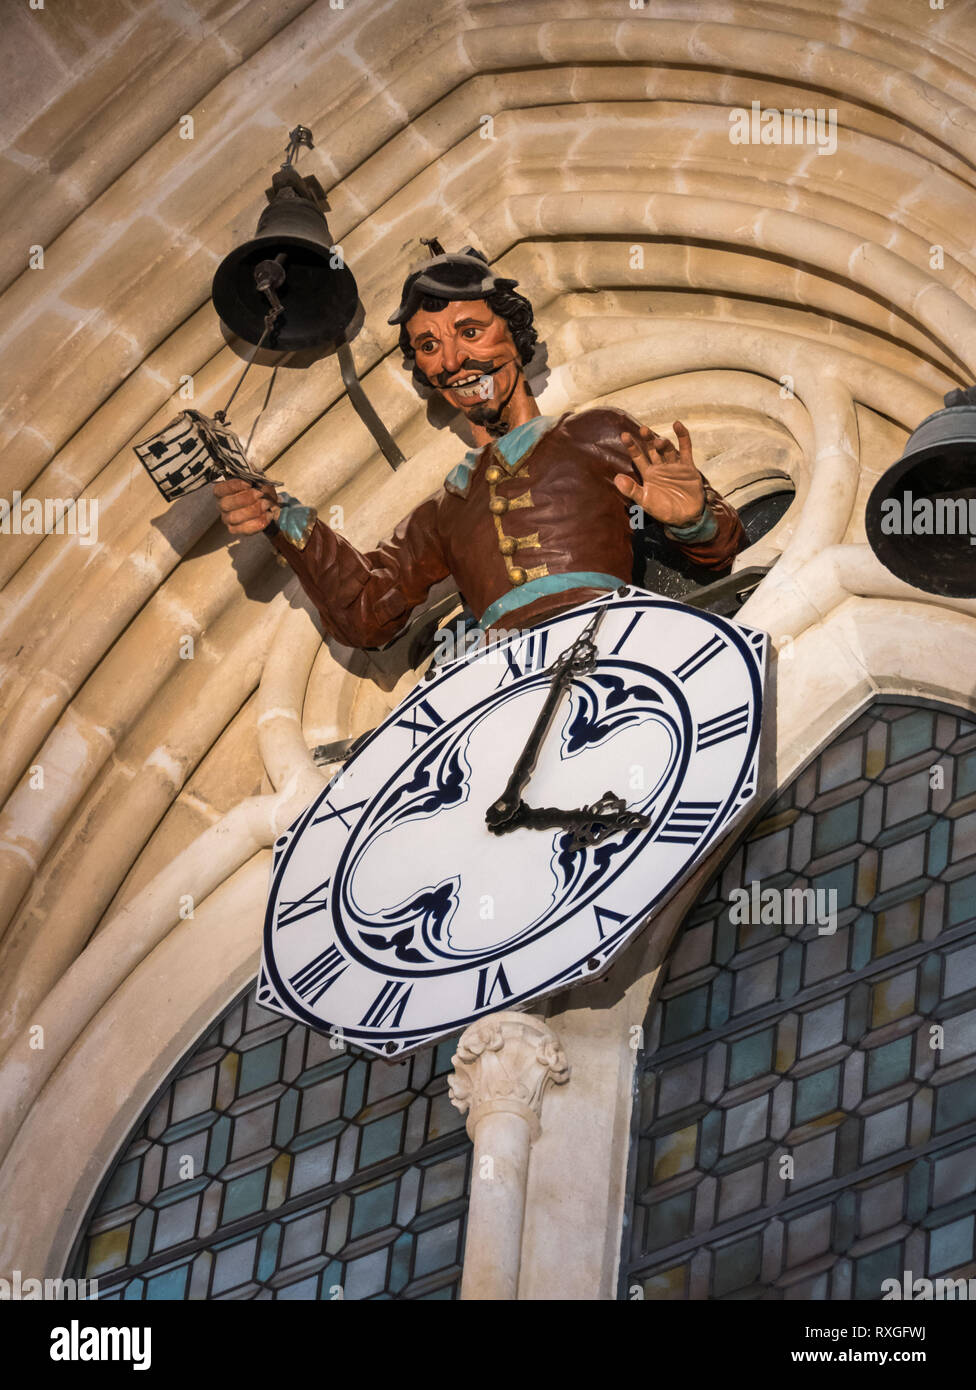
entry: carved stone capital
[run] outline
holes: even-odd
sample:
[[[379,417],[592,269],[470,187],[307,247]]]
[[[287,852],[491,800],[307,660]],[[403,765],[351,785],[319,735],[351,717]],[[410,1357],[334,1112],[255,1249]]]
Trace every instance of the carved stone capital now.
[[[454,1074],[449,1081],[450,1102],[463,1114],[467,1113],[466,1129],[472,1140],[480,1120],[485,1114],[503,1112],[518,1114],[528,1123],[532,1139],[536,1139],[541,1131],[540,1119],[543,1095],[550,1082],[562,1084],[569,1080],[570,1069],[559,1041],[544,1021],[534,1015],[513,1011],[502,1011],[479,1020],[467,1028],[460,1038],[457,1052],[453,1058]]]

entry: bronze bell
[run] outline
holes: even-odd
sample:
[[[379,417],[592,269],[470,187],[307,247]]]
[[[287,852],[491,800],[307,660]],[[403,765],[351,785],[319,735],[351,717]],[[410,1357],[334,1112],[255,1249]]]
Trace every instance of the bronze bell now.
[[[945,407],[925,419],[910,436],[900,459],[879,478],[868,499],[865,518],[868,543],[883,565],[898,578],[924,591],[954,598],[976,597],[976,387],[949,392],[945,397]]]
[[[216,312],[231,331],[255,345],[263,336],[270,304],[280,303],[280,311],[268,336],[268,346],[281,351],[324,347],[341,341],[357,310],[358,292],[354,277],[333,248],[324,212],[325,196],[317,179],[300,175],[288,164],[273,175],[271,189],[265,192],[269,203],[260,216],[254,238],[229,253],[217,269],[211,289]]]

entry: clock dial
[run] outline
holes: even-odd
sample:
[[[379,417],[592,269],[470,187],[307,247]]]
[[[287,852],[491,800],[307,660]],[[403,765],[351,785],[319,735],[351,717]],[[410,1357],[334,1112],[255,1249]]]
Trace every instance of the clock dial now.
[[[536,998],[600,970],[728,829],[754,794],[766,638],[729,621],[628,588],[454,662],[417,688],[363,744],[336,779],[276,843],[258,999],[262,1003],[389,1056],[457,1030],[482,1013]],[[525,823],[494,835],[485,818],[517,763],[552,691],[554,666],[597,615],[596,660],[569,682],[539,748],[526,792],[534,808],[591,808],[609,794],[635,819],[581,844],[571,827]]]

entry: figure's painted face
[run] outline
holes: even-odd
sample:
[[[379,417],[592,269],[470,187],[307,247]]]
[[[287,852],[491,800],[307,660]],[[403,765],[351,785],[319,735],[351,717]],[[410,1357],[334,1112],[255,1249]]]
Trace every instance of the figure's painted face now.
[[[440,311],[417,310],[406,325],[419,369],[453,407],[462,411],[472,424],[487,425],[498,420],[506,404],[513,396],[521,375],[521,362],[507,323],[482,300],[451,301]]]

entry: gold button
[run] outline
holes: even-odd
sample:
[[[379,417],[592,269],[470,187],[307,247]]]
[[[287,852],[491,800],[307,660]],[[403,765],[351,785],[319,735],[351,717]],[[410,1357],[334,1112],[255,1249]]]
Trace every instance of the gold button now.
[[[525,583],[527,578],[526,571],[519,567],[514,567],[509,572],[509,579],[514,586],[519,586]]]
[[[487,469],[485,474],[486,480],[490,483],[496,483],[502,479],[505,475],[503,469],[496,465],[490,465]]]
[[[509,508],[509,501],[504,498],[496,497],[489,502],[489,511],[495,515],[503,515]]]
[[[506,556],[510,556],[514,554],[519,546],[516,539],[509,537],[500,539],[499,546],[502,555]]]

